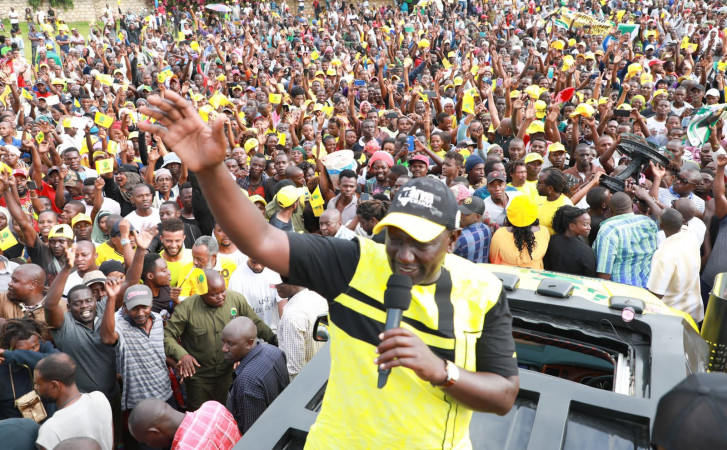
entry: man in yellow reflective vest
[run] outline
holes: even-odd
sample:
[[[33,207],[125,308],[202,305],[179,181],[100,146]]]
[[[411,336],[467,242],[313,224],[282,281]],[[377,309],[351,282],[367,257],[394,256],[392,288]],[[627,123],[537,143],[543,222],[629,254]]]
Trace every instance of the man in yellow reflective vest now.
[[[499,280],[480,266],[450,254],[460,233],[458,208],[454,196],[442,182],[426,177],[409,181],[398,192],[386,217],[374,228],[374,234],[386,229],[386,245],[381,245],[365,239],[344,240],[284,232],[267,224],[254,204],[242,194],[224,164],[226,145],[223,116],[210,128],[185,99],[169,91],[165,98],[149,97],[150,107],[140,111],[158,122],[139,124],[143,131],[156,132],[198,178],[214,217],[241,251],[275,271],[292,284],[305,286],[323,295],[330,303],[331,372],[321,411],[307,438],[306,448],[470,448],[469,423],[473,410],[505,414],[511,409],[520,388],[511,329],[511,315]],[[399,328],[383,331],[387,312],[382,304],[387,281],[392,272],[412,278],[412,300]],[[383,390],[376,389],[378,368],[393,369]]]

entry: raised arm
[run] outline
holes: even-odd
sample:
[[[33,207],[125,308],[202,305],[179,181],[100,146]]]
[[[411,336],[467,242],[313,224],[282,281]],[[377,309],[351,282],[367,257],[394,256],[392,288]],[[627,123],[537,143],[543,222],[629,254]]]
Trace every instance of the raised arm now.
[[[99,329],[100,337],[101,342],[106,345],[114,345],[118,342],[119,336],[115,329],[115,314],[116,310],[115,305],[122,302],[123,297],[122,288],[122,280],[111,278],[105,282],[105,290],[107,294],[107,302]]]
[[[150,107],[143,108],[140,112],[158,120],[153,124],[145,122],[138,124],[141,130],[159,134],[167,146],[173,148],[180,158],[190,170],[196,173],[203,192],[208,200],[212,214],[242,252],[259,261],[284,276],[289,274],[290,251],[289,242],[284,232],[269,225],[262,216],[257,208],[242,192],[223,163],[225,157],[226,141],[223,129],[224,118],[219,117],[211,127],[205,124],[190,103],[176,93],[168,92],[165,99],[155,96],[149,97]]]
[[[63,326],[65,318],[63,308],[59,306],[68,277],[74,265],[76,248],[75,244],[65,250],[66,257],[64,266],[60,271],[50,286],[48,291],[44,300],[44,311],[46,324],[53,329],[59,329]]]

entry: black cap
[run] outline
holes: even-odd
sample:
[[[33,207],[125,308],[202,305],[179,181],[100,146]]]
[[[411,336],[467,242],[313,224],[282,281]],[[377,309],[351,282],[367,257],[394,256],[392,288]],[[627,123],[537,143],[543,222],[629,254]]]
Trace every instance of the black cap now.
[[[727,448],[727,380],[727,374],[719,373],[701,373],[691,375],[668,392],[661,398],[658,404],[655,418],[652,437],[652,444],[661,446],[668,450],[693,448],[698,449],[708,449]]]
[[[113,272],[118,272],[125,273],[124,265],[120,262],[115,260],[106,260],[99,266],[99,270],[106,276]]]
[[[483,215],[485,211],[485,203],[480,197],[471,197],[465,198],[463,202],[459,207],[460,212],[465,215],[474,214],[478,214]]]
[[[430,177],[420,177],[409,181],[401,187],[394,198],[387,214],[374,228],[373,233],[377,234],[387,226],[392,226],[402,230],[420,242],[428,242],[434,239],[446,229],[458,229],[460,216],[456,199],[453,194],[443,181]]]

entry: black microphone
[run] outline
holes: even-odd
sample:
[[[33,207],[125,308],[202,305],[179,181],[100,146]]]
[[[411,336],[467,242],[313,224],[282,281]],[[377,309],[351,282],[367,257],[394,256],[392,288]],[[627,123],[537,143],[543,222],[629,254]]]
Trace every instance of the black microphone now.
[[[392,274],[388,280],[386,289],[384,293],[384,306],[387,311],[385,330],[390,330],[399,327],[404,312],[409,308],[412,297],[411,288],[412,290],[412,282],[411,278],[405,275],[397,274]],[[378,388],[381,389],[386,385],[391,369],[384,369],[378,368]]]

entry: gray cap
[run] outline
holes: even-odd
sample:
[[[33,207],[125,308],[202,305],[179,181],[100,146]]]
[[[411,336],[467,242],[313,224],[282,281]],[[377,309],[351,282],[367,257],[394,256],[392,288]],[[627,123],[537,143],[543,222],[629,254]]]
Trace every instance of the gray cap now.
[[[145,285],[135,285],[128,288],[124,294],[124,304],[127,310],[130,310],[140,305],[148,307],[152,305],[153,295],[149,287]]]

